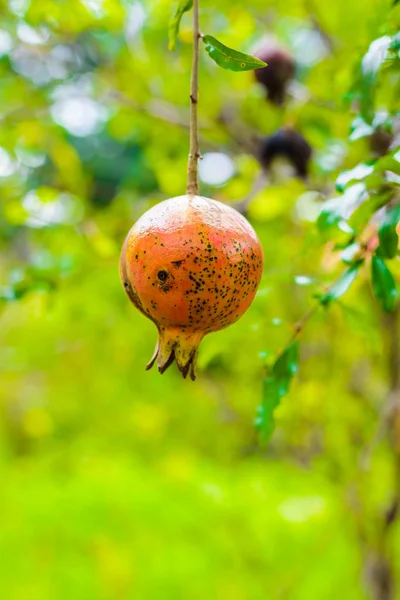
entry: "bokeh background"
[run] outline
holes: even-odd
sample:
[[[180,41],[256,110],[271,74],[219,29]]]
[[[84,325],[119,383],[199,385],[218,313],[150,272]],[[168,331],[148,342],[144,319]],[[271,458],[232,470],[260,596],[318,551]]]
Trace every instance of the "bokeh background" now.
[[[400,108],[399,43],[400,4],[387,0],[316,2],[312,0],[201,1],[201,29],[232,47],[250,53],[266,41],[282,45],[296,61],[296,73],[281,107],[270,102],[252,74],[219,70],[202,49],[200,72],[201,192],[222,202],[246,204],[246,214],[259,235],[265,254],[264,278],[252,307],[237,324],[202,341],[196,383],[183,380],[174,365],[163,375],[143,371],[155,345],[156,329],[129,304],[118,277],[119,250],[130,226],[150,205],[185,192],[188,145],[188,96],[191,55],[191,14],[183,16],[176,52],[168,52],[168,22],[175,7],[169,0],[3,0],[0,38],[0,596],[6,600],[193,600],[207,597],[217,600],[348,600],[400,598],[392,583],[400,574],[400,532],[396,522],[400,464],[393,440],[382,431],[382,415],[399,394],[398,311],[386,314],[372,291],[368,257],[347,294],[316,310],[301,332],[300,369],[275,414],[276,429],[266,445],[254,423],[267,367],[289,342],[295,324],[315,305],[315,298],[339,277],[346,265],[337,249],[350,244],[348,231],[336,208],[359,201],[366,189],[394,191],[400,180],[396,117]],[[290,164],[278,161],[260,184],[259,144],[285,125],[302,134],[314,151],[306,179],[296,177]],[[332,197],[334,209],[318,227],[319,212]],[[345,183],[356,180],[341,196],[334,184],[343,171]],[[397,257],[389,263],[395,280],[400,273]],[[393,47],[391,65],[385,66],[389,42]],[[365,240],[375,231],[367,216]],[[371,141],[377,129],[385,148]]]

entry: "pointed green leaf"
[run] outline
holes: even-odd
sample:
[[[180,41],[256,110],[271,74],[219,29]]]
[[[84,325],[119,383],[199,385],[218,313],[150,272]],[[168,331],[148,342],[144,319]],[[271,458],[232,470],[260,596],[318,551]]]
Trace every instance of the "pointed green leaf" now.
[[[176,11],[174,15],[171,19],[169,25],[169,50],[174,50],[176,47],[176,41],[179,33],[180,23],[184,13],[189,11],[193,5],[193,0],[179,0],[178,6]]]
[[[273,413],[280,403],[282,397],[288,393],[291,380],[294,375],[299,371],[298,342],[294,342],[289,345],[275,361],[263,383],[263,393],[262,404],[258,407],[255,422],[255,426],[259,430],[261,441],[264,443],[269,440],[273,432],[275,425]]]
[[[390,194],[383,194],[374,194],[368,197],[357,207],[349,219],[349,224],[351,228],[360,233],[368,223],[376,211],[377,211],[390,201]]]
[[[210,35],[205,35],[203,41],[206,45],[205,49],[212,59],[221,67],[227,70],[241,72],[266,67],[266,63],[250,55],[236,51],[226,46]]]
[[[339,227],[344,230],[345,220],[351,212],[353,208],[362,198],[366,193],[365,183],[359,182],[346,188],[342,196],[329,199],[324,203],[317,221],[317,225],[320,231],[322,232],[334,226]],[[353,223],[349,222],[350,228],[347,226],[349,234],[351,232],[352,224]]]
[[[358,261],[348,269],[344,272],[337,282],[330,288],[328,292],[320,297],[320,303],[323,305],[328,305],[332,301],[337,299],[344,295],[348,290],[355,279],[357,275],[359,268],[363,261]]]
[[[360,245],[356,242],[352,242],[344,248],[341,254],[341,259],[344,263],[348,264],[352,264],[357,254],[360,250]]]
[[[279,382],[274,380],[272,377],[265,377],[263,384],[263,395],[262,404],[257,409],[255,424],[256,427],[259,431],[262,442],[267,442],[270,438],[274,430],[275,424],[273,416],[273,413],[279,404],[282,396],[279,390]]]
[[[374,172],[374,166],[363,163],[361,163],[354,167],[353,169],[341,172],[337,178],[336,183],[336,189],[341,192],[343,192],[347,184],[353,181],[357,181],[362,180],[369,175]]]
[[[397,232],[395,227],[391,227],[383,225],[378,231],[379,243],[378,253],[382,258],[391,259],[395,257],[397,253],[399,240]]]
[[[290,378],[297,373],[298,369],[298,343],[293,341],[278,358],[275,363],[273,367],[272,372],[274,379],[279,380],[286,380]]]
[[[384,220],[378,232],[380,245],[379,246],[379,255],[383,258],[393,258],[397,255],[399,241],[396,229],[400,219],[400,205],[387,212]]]
[[[396,51],[400,49],[400,32],[399,32],[392,37],[392,41],[390,45],[390,50],[394,50]],[[400,0],[397,0],[397,3],[400,2]]]
[[[372,270],[372,285],[375,295],[386,312],[390,312],[394,309],[398,295],[398,291],[392,274],[381,257],[375,256],[372,259],[371,272]]]
[[[349,137],[349,141],[355,141],[362,138],[369,136],[373,134],[374,130],[373,126],[368,123],[364,120],[362,116],[358,115],[351,124],[351,133]]]
[[[381,67],[388,55],[388,50],[392,40],[391,36],[385,35],[372,41],[366,53],[363,58],[361,63],[362,73],[365,78],[370,78],[375,83],[377,75]]]
[[[320,231],[324,231],[337,224],[343,220],[343,212],[344,204],[342,198],[334,198],[326,201],[323,206],[317,220],[317,226]]]

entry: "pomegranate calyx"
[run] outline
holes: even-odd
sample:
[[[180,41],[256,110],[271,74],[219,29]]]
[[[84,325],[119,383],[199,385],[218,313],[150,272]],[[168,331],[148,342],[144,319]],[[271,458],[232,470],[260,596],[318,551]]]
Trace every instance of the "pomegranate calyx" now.
[[[194,331],[181,327],[171,327],[167,328],[159,328],[159,335],[156,347],[153,355],[150,361],[146,366],[146,370],[150,370],[157,360],[158,371],[163,374],[175,360],[179,370],[185,379],[190,372],[190,378],[194,381],[196,377],[195,369],[198,349],[200,343],[204,336],[204,331]]]

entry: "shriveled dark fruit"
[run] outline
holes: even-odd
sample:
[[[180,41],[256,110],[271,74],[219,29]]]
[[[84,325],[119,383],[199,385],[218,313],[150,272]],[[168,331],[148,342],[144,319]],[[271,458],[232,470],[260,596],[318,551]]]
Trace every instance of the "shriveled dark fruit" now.
[[[266,46],[256,53],[259,59],[267,63],[268,66],[254,71],[255,76],[258,82],[266,88],[268,99],[273,103],[279,105],[283,104],[285,97],[288,82],[295,76],[295,63],[293,59],[287,51],[281,48],[274,46]]]
[[[205,335],[219,330],[237,321],[250,305],[257,291],[263,268],[263,252],[255,232],[246,219],[234,209],[219,202],[203,197],[186,195],[161,202],[145,213],[133,226],[128,234],[122,249],[120,264],[121,279],[128,297],[143,314],[154,322],[158,329],[158,341],[153,357],[146,368],[150,368],[156,361],[161,374],[175,361],[184,377],[189,374],[195,380],[195,368],[198,346]]]
[[[374,131],[370,137],[370,147],[373,154],[378,157],[381,157],[387,154],[393,140],[393,136],[389,132],[382,128],[379,128]]]
[[[293,166],[298,177],[306,178],[308,174],[309,163],[312,155],[312,148],[300,133],[288,128],[284,128],[279,130],[274,134],[266,138],[261,142],[260,153],[260,161],[265,169],[269,170],[274,159],[281,157],[286,158]]]

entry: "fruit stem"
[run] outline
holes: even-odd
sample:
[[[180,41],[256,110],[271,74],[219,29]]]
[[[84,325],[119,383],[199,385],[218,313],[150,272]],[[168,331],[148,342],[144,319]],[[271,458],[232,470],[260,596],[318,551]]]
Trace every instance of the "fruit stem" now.
[[[198,101],[198,79],[199,57],[199,41],[201,36],[199,22],[199,0],[193,0],[193,55],[191,77],[190,100],[191,104],[190,117],[190,151],[188,163],[188,172],[187,195],[198,195],[199,191],[198,174],[198,160],[200,157],[199,146],[197,109]]]

